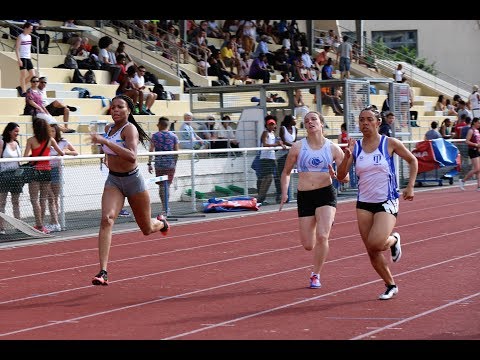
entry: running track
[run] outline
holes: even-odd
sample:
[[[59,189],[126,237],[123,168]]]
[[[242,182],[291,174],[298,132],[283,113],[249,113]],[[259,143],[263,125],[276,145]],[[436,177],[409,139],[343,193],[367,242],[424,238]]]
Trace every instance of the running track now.
[[[385,286],[372,268],[358,234],[353,200],[340,202],[330,241],[330,253],[322,274],[322,289],[316,290],[307,288],[313,254],[301,248],[298,237],[296,209],[249,212],[229,214],[222,218],[184,223],[171,223],[172,227],[167,237],[157,233],[146,237],[137,230],[114,234],[109,265],[110,286],[91,286],[90,279],[98,270],[96,233],[86,237],[0,249],[0,340],[285,340],[480,340],[480,287],[479,272],[480,250],[480,194],[470,185],[462,192],[455,185],[432,189],[417,189],[414,202],[400,200],[400,212],[395,229],[401,233],[403,255],[400,263],[390,265],[400,293],[389,301],[376,300]]]

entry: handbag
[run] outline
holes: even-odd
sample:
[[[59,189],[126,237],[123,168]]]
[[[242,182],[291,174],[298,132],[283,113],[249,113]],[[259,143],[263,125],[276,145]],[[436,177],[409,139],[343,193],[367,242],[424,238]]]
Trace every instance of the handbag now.
[[[15,170],[14,176],[18,177],[19,179],[23,181],[23,183],[29,183],[36,180],[38,172],[38,170],[36,170],[34,166],[36,162],[37,161],[30,161],[30,162],[23,164],[20,165],[18,169]],[[40,152],[40,156],[44,152],[49,142],[50,141],[46,141],[44,146]]]

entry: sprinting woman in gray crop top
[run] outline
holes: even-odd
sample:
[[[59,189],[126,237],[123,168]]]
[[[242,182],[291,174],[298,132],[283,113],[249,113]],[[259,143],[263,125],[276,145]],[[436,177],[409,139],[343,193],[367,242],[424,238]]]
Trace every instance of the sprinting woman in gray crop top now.
[[[104,135],[94,133],[90,135],[92,143],[101,145],[105,155],[105,162],[109,169],[109,174],[105,183],[102,199],[102,209],[99,236],[99,250],[100,272],[92,278],[92,285],[108,285],[107,266],[112,236],[112,229],[115,221],[127,198],[139,227],[145,236],[160,230],[165,236],[169,229],[169,225],[163,215],[151,219],[151,209],[149,193],[145,185],[145,181],[138,168],[137,157],[138,144],[149,141],[149,137],[136,121],[133,116],[134,106],[133,102],[128,96],[120,95],[113,98],[110,111],[113,123],[106,126]]]

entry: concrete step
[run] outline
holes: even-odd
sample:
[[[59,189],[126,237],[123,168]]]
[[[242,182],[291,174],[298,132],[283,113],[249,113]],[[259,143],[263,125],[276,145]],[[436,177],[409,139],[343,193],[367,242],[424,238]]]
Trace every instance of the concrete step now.
[[[0,88],[0,97],[14,98],[18,97],[18,93],[16,89],[4,88]]]

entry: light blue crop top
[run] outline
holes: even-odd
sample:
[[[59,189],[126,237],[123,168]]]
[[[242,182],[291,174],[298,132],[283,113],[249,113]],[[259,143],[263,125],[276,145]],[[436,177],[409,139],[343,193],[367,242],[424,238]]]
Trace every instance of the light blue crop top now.
[[[128,121],[125,125],[124,125],[119,129],[112,135],[110,135],[110,132],[113,127],[112,125],[109,129],[107,134],[105,132],[104,136],[108,141],[113,142],[120,146],[125,147],[125,142],[121,137],[121,133],[126,126],[130,124]],[[102,149],[105,154],[112,155],[118,155],[113,151],[106,145],[102,145]]]
[[[309,147],[306,137],[300,140],[302,144],[299,155],[297,159],[297,172],[329,172],[328,165],[333,163],[333,158],[331,150],[331,144],[332,142],[328,139],[326,139],[324,145],[319,150],[314,150]]]

